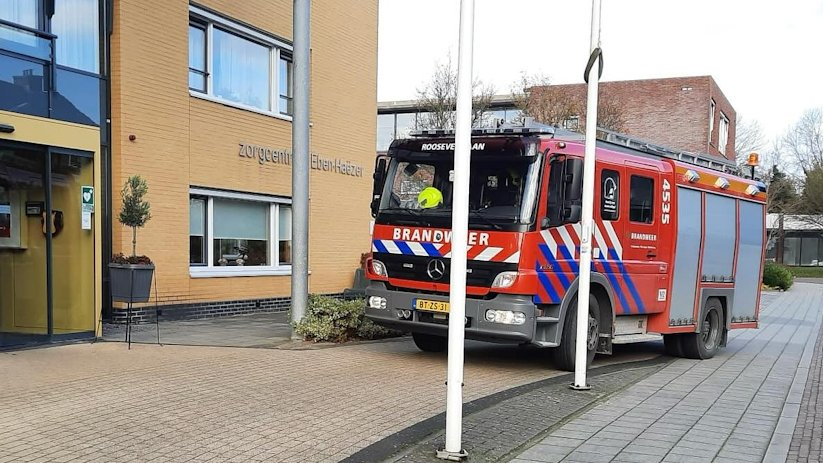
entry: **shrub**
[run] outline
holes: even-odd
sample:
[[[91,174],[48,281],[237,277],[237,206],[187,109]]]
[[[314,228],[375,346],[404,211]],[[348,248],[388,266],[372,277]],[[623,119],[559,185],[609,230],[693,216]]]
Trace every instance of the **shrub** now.
[[[763,275],[763,284],[770,287],[779,288],[785,291],[791,287],[793,283],[793,275],[785,266],[771,262],[766,262]]]
[[[365,300],[359,299],[343,300],[321,295],[310,295],[308,312],[302,321],[295,324],[295,331],[305,339],[317,342],[344,342],[356,339],[377,339],[401,335],[401,333],[378,326],[373,323],[365,317]]]

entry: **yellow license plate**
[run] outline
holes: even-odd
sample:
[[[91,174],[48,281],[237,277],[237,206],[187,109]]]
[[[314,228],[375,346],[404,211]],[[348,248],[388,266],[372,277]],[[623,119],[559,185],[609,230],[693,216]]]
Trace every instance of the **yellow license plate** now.
[[[414,308],[418,310],[448,313],[449,311],[449,303],[447,302],[419,299],[415,300]]]

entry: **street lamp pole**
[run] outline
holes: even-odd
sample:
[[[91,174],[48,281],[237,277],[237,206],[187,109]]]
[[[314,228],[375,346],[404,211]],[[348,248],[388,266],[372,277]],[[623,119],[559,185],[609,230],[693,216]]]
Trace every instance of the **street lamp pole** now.
[[[600,26],[601,0],[593,0],[591,25],[590,58],[584,77],[588,83],[583,184],[581,223],[579,278],[577,301],[577,316],[574,383],[570,387],[579,390],[591,389],[586,381],[587,357],[587,336],[589,329],[589,307],[591,275],[594,189],[598,94],[598,81],[601,70]],[[597,337],[597,332],[592,335]]]
[[[293,253],[291,289],[291,316],[292,326],[304,318],[308,305],[308,229],[309,199],[309,110],[310,72],[309,66],[310,52],[310,0],[293,0],[293,20],[294,42],[293,58],[294,74],[294,107],[292,125],[292,234]],[[292,339],[300,339],[292,328]]]
[[[448,338],[446,425],[445,448],[436,452],[438,458],[448,460],[461,461],[469,455],[462,447],[462,398],[464,354],[466,285],[468,233],[468,208],[471,134],[472,94],[472,69],[474,0],[461,0],[458,53],[458,70],[455,136],[451,255]]]

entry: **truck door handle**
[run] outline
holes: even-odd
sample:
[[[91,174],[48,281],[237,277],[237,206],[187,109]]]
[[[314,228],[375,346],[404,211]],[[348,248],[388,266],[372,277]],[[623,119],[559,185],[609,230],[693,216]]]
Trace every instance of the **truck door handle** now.
[[[652,258],[656,257],[656,253],[650,250],[647,254],[647,258]]]

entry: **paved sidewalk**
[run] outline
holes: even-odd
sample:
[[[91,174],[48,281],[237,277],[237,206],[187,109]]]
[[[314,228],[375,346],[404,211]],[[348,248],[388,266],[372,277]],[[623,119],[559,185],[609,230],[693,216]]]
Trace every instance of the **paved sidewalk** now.
[[[823,461],[823,410],[823,387],[821,387],[821,379],[823,379],[823,327],[817,335],[817,340],[799,408],[797,422],[790,442],[787,463],[805,462],[818,462]]]
[[[788,448],[776,438],[788,427],[790,437],[800,406],[786,401],[803,388],[805,381],[791,381],[808,368],[823,313],[823,286],[797,282],[790,292],[782,293],[761,313],[761,328],[757,330],[737,330],[730,333],[729,345],[713,359],[702,361],[680,359],[558,428],[514,459],[512,463],[542,462],[655,462],[706,461],[729,462],[785,461]]]
[[[152,322],[132,325],[131,330],[132,343],[143,343],[154,344],[159,343],[198,346],[251,347],[271,347],[290,342],[291,330],[289,319],[289,312],[271,312],[186,320],[169,320],[161,316],[158,324]],[[126,325],[105,323],[103,327],[103,338],[108,341],[124,342],[126,333]]]
[[[287,462],[336,462],[375,442],[444,411],[445,404],[446,355],[420,353],[408,337],[384,342],[305,350],[283,349],[255,349],[134,344],[129,352],[123,343],[82,344],[0,353],[0,462],[237,462],[256,461]],[[564,373],[552,369],[544,351],[469,342],[466,350],[465,398],[473,400]],[[659,352],[628,351],[620,356],[599,360],[599,365],[655,358]]]

